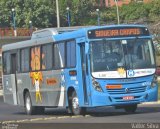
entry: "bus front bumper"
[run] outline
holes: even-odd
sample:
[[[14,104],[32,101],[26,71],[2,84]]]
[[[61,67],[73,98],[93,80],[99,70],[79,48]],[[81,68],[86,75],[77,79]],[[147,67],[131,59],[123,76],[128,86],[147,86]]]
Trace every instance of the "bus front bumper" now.
[[[145,102],[150,102],[159,100],[158,99],[158,86],[153,87],[155,88],[151,88],[145,91],[146,92],[127,94],[128,93],[124,94],[117,94],[111,95],[107,93],[97,92],[93,92],[92,97],[92,105],[93,107],[100,106],[109,106],[124,105],[137,104]]]

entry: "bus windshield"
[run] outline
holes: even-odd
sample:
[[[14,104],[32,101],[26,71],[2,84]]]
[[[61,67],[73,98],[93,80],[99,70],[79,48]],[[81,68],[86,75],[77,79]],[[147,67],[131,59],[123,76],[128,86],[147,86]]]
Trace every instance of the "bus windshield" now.
[[[90,48],[91,66],[92,75],[96,77],[100,77],[117,78],[121,78],[130,77],[126,74],[127,70],[132,70],[132,77],[147,75],[152,74],[154,73],[155,63],[153,52],[152,41],[149,39],[143,39],[135,38],[137,39],[113,40],[106,40],[92,41],[90,45],[91,49]],[[138,72],[144,74],[138,74]],[[137,74],[134,73],[136,72]],[[124,75],[121,74],[123,73]]]

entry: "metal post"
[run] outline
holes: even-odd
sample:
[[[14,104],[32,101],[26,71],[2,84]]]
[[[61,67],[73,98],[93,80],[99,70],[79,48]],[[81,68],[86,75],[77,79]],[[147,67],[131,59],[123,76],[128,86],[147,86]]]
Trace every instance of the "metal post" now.
[[[70,28],[70,14],[69,7],[66,8],[67,12],[67,17],[68,25]]]
[[[116,24],[120,24],[119,15],[119,11],[118,7],[117,0],[115,0],[115,2],[117,10],[117,21],[118,23]]]
[[[99,27],[100,25],[100,18],[99,9],[96,9],[97,15],[97,21]]]
[[[15,14],[15,10],[16,9],[12,8],[12,12],[13,22],[14,36],[16,37],[17,36],[16,25]]]
[[[32,35],[33,28],[32,25],[32,21],[29,21],[30,29],[30,35]]]
[[[56,6],[57,18],[57,26],[59,29],[60,25],[60,20],[59,11],[59,7],[58,0],[56,0]]]

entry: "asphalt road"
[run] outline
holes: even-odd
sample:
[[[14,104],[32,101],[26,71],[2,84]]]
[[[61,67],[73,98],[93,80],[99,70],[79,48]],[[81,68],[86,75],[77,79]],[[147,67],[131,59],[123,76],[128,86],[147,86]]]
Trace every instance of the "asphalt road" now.
[[[125,113],[123,109],[118,109],[118,110],[113,107],[108,107],[92,108],[87,110],[87,115],[85,116],[70,116],[66,113],[65,109],[46,109],[46,111],[44,115],[37,115],[29,116],[25,114],[23,107],[16,106],[5,104],[2,97],[0,97],[0,122],[2,125],[2,129],[6,129],[7,127],[14,128],[11,126],[16,126],[15,129],[19,129],[23,128],[21,126],[28,128],[28,127],[36,129],[41,129],[44,125],[43,129],[47,129],[51,126],[52,127],[56,127],[56,129],[62,129],[61,125],[62,126],[66,129],[67,126],[70,129],[73,127],[77,129],[79,129],[75,127],[81,127],[89,129],[89,127],[96,128],[96,127],[100,129],[106,127],[106,122],[107,124],[107,128],[108,126],[112,129],[112,125],[115,128],[121,128],[119,127],[128,128],[133,128],[142,127],[140,126],[147,128],[160,128],[160,104],[147,104],[139,105],[137,110],[135,114],[129,114]],[[5,124],[8,123],[7,125]]]

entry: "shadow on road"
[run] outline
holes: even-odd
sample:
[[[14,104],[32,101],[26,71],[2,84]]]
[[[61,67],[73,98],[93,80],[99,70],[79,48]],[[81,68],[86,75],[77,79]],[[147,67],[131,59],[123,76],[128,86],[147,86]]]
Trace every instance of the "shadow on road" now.
[[[129,114],[130,116],[130,113],[126,113],[123,109],[116,109],[113,107],[101,107],[97,108],[88,108],[86,112],[86,115],[89,115],[95,117],[99,117],[114,116],[126,115]],[[58,116],[56,117],[61,116],[68,116],[71,114],[68,114],[64,108],[48,108],[44,111],[46,112],[42,115],[40,116]],[[138,107],[135,113],[132,114],[138,114],[151,113],[160,112],[160,105],[154,105],[156,106],[152,105],[149,106],[145,105],[147,106],[142,106]],[[14,114],[21,115],[25,115],[25,112],[14,112]],[[37,116],[36,114],[35,116]]]
[[[89,109],[87,113],[88,114],[94,117],[99,117],[114,116],[127,115],[127,114],[131,115],[131,113],[127,113],[123,110],[125,109],[116,109],[113,107],[108,107],[104,108],[100,107],[101,108]],[[159,106],[155,105],[157,106],[151,105],[153,106],[144,106],[138,107],[135,113],[132,114],[138,114],[151,113],[160,112],[160,104]]]

